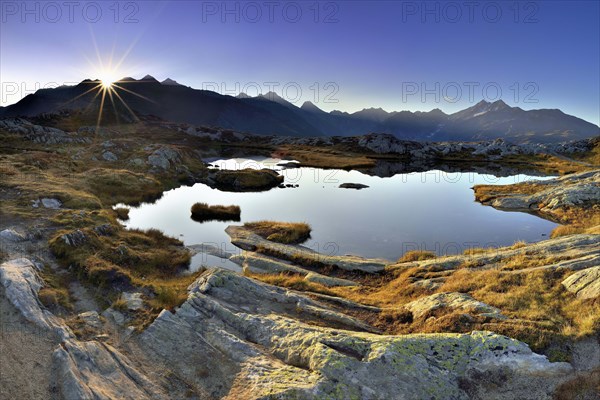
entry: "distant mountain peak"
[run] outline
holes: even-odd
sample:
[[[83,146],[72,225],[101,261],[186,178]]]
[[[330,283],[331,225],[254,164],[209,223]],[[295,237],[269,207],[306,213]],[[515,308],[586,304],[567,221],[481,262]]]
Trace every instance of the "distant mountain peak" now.
[[[269,91],[268,93],[262,94],[256,97],[260,98],[275,102],[286,106],[291,106],[295,107],[294,105],[274,92],[273,91]]]
[[[247,94],[243,92],[241,92],[236,96],[235,96],[236,98],[241,99],[247,99],[252,97]]]
[[[310,101],[305,101],[300,108],[306,111],[313,112],[324,112],[323,110]]]
[[[183,86],[176,81],[171,79],[172,78],[166,78],[165,80],[161,82],[162,85],[173,86]],[[150,78],[152,78],[151,76]]]
[[[144,76],[140,81],[150,81],[157,82],[158,84],[158,80],[157,80],[152,76],[148,74],[149,75]]]

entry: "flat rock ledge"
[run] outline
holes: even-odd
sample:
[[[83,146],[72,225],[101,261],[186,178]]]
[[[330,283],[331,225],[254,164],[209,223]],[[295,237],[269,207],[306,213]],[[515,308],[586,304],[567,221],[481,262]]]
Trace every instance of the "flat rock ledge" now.
[[[177,376],[209,397],[227,399],[378,399],[397,398],[468,399],[550,399],[556,387],[573,376],[573,368],[568,363],[551,363],[543,356],[535,354],[524,343],[490,332],[473,332],[469,334],[425,334],[397,336],[386,336],[339,328],[339,321],[321,315],[318,327],[310,319],[319,314],[306,314],[311,307],[326,309],[323,305],[296,293],[255,281],[226,270],[213,269],[207,271],[191,286],[188,300],[175,312],[165,311],[139,336],[140,345],[162,363],[169,365]]]
[[[230,236],[232,244],[246,251],[254,252],[258,249],[271,255],[275,254],[277,258],[281,258],[290,260],[307,261],[325,266],[335,267],[349,271],[360,271],[368,273],[375,273],[384,270],[389,261],[381,259],[368,259],[350,255],[342,256],[322,254],[301,245],[292,245],[273,242],[265,239],[242,226],[231,225],[226,228],[226,233]]]
[[[303,276],[306,281],[320,284],[328,287],[343,286],[358,286],[358,283],[344,279],[332,277],[309,271],[296,265],[254,252],[245,251],[241,254],[230,257],[230,260],[241,266],[245,273],[266,274],[291,273]]]

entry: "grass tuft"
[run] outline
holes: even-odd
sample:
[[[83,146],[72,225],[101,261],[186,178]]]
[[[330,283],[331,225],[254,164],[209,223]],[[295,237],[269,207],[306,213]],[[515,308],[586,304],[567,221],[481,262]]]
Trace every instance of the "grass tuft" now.
[[[118,207],[120,208],[115,208],[114,211],[118,219],[125,221],[129,219],[129,211],[131,211],[127,208],[126,208]]]
[[[232,205],[228,206],[218,205],[209,205],[206,203],[197,202],[191,208],[191,218],[196,221],[201,222],[214,220],[221,221],[240,221],[241,210],[239,206]]]

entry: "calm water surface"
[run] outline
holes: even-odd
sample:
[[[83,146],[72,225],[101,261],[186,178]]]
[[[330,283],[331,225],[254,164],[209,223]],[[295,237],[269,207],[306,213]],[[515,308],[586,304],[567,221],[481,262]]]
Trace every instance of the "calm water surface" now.
[[[282,160],[260,158],[250,159],[209,160],[212,164],[229,169],[266,167],[281,170],[287,184],[299,184],[297,188],[276,188],[266,192],[254,193],[236,193],[219,191],[202,184],[170,190],[157,202],[130,208],[130,219],[124,223],[129,228],[157,228],[169,235],[180,238],[186,245],[208,243],[234,253],[239,252],[231,243],[224,229],[229,225],[265,219],[309,223],[312,228],[312,237],[305,245],[318,251],[329,254],[351,254],[395,260],[408,250],[420,249],[431,250],[441,255],[460,253],[470,247],[509,245],[519,240],[530,242],[544,239],[556,224],[525,213],[499,211],[475,202],[471,187],[476,184],[507,184],[541,178],[522,175],[499,178],[492,175],[473,173],[450,173],[433,170],[428,172],[401,174],[386,178],[366,175],[358,171],[326,170],[307,168],[283,169],[275,165]],[[239,205],[242,211],[241,222],[195,222],[190,217],[190,208],[196,201],[216,205]],[[202,264],[235,268],[233,263],[200,253],[191,260],[193,270]],[[347,182],[366,184],[369,188],[359,190],[337,188],[339,184]]]

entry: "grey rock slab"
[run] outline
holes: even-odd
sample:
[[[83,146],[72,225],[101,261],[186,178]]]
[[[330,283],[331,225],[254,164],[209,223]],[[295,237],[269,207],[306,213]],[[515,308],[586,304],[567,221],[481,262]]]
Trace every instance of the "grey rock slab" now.
[[[574,273],[565,279],[561,284],[569,291],[576,294],[578,298],[589,299],[600,296],[600,265],[588,268]]]

